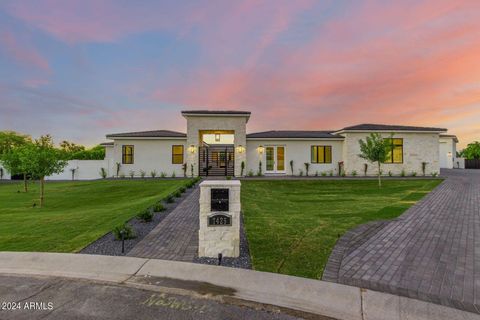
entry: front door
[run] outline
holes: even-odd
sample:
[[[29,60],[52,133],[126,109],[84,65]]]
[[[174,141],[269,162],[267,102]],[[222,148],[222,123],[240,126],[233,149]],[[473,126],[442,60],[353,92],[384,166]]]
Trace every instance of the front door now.
[[[285,147],[283,146],[266,146],[266,173],[285,173]]]

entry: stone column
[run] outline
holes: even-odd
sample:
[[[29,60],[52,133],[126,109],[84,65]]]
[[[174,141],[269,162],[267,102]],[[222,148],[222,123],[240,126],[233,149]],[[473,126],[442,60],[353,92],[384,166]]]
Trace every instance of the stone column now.
[[[200,208],[199,217],[200,221],[199,232],[199,257],[217,257],[221,253],[223,257],[238,257],[240,253],[240,213],[241,209],[240,198],[240,181],[236,180],[206,180],[200,184]],[[227,194],[227,196],[222,196],[222,200],[215,200],[216,204],[212,205],[212,192],[214,195],[223,194]],[[224,199],[228,197],[228,202],[226,205]]]

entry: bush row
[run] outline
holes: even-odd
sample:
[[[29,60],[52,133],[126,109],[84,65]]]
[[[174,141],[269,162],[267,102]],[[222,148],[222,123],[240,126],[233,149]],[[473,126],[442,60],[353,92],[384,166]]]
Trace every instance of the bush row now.
[[[174,192],[168,195],[147,208],[143,210],[136,215],[136,218],[146,223],[152,221],[155,214],[166,210],[164,203],[174,203],[175,199],[181,197],[182,193],[186,192],[187,188],[191,188],[202,179],[198,177],[188,181],[185,185],[180,187]],[[121,240],[122,236],[121,232],[124,231],[124,239],[132,239],[136,237],[135,233],[133,229],[128,223],[125,223],[116,227],[112,231],[114,235],[116,240]]]

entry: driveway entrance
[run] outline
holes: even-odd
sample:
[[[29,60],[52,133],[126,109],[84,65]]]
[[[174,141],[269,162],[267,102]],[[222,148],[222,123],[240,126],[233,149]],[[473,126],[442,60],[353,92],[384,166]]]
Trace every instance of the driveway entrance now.
[[[382,225],[362,226],[346,233],[337,243],[330,257],[324,276],[325,280],[416,298],[473,312],[480,313],[480,170],[459,170],[442,170],[442,175],[447,179],[429,194],[398,218]]]

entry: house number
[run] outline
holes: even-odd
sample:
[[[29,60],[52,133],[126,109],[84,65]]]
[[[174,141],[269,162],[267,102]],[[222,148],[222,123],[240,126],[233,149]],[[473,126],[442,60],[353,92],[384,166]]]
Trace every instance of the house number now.
[[[230,215],[218,214],[219,215],[215,215],[208,217],[208,226],[231,226],[231,217]]]

